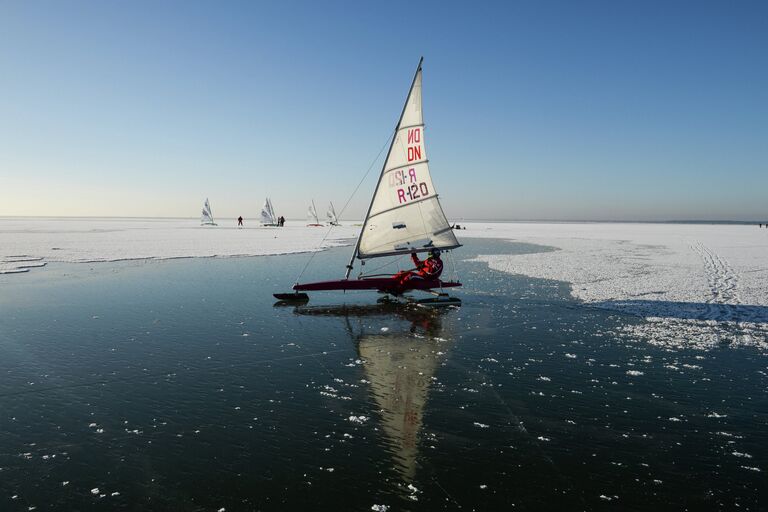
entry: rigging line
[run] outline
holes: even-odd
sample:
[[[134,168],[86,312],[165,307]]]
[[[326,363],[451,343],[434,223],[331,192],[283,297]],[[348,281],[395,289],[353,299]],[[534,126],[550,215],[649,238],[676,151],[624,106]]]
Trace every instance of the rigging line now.
[[[384,150],[387,146],[391,138],[395,135],[396,131],[392,131],[388,136],[374,160],[371,163],[366,171],[366,172],[357,185],[338,215],[339,219],[341,217],[346,209],[349,205],[352,199],[373,167],[380,157]]]
[[[340,219],[349,205],[352,199],[355,195],[375,164],[379,159],[382,153],[387,146],[390,140],[396,132],[392,132],[388,136],[378,153],[355,188],[338,214],[336,219]],[[311,263],[318,251],[313,251],[308,260],[297,277],[295,281],[297,283]],[[319,250],[325,241],[335,226],[331,225],[317,247]]]
[[[394,260],[390,261],[384,264],[369,271],[366,275],[370,276],[371,272],[375,272],[386,267],[394,264],[398,262],[403,259],[406,255],[405,254]]]
[[[451,264],[452,270],[453,279],[457,280],[458,282],[458,275],[453,254],[449,251],[448,252],[448,258]]]
[[[428,232],[425,219],[423,214],[421,202],[419,202],[418,204],[417,202],[419,214],[422,222],[422,229],[425,234]]]

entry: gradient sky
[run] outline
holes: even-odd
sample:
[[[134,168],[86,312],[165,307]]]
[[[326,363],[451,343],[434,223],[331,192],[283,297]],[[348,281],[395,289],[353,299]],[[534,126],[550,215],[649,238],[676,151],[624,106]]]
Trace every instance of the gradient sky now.
[[[257,216],[266,195],[271,196],[279,215],[302,219],[312,197],[322,211],[330,199],[340,209],[393,130],[419,57],[424,56],[424,109],[427,132],[426,146],[435,183],[449,218],[597,220],[768,219],[768,2],[570,2],[315,2],[68,1],[0,0],[0,215],[196,216],[207,196],[217,217]],[[344,217],[361,218],[369,202],[381,164],[379,159]]]

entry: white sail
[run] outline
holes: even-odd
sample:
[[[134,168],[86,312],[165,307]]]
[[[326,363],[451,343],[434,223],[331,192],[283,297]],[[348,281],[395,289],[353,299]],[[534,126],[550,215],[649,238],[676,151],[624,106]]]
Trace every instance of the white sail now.
[[[359,239],[356,255],[359,259],[364,259],[403,253],[428,251],[433,248],[450,249],[460,246],[444,214],[431,178],[425,147],[424,126],[422,111],[422,70],[419,64],[378,183],[374,196]]]
[[[201,225],[216,225],[214,221],[210,205],[208,199],[206,198],[202,211],[201,216]]]
[[[267,202],[270,214],[272,219],[273,219],[273,223],[277,224],[278,218],[276,214],[274,209],[273,204],[270,198],[267,198]]]
[[[315,224],[319,224],[319,218],[318,218],[314,204],[314,202],[313,202],[309,205],[308,210],[308,216],[309,222]]]
[[[333,205],[332,202],[329,204],[329,208],[327,212],[327,217],[331,225],[338,225],[338,218]]]
[[[276,220],[270,199],[266,198],[264,205],[262,208],[260,216],[260,220],[263,225],[276,225]]]

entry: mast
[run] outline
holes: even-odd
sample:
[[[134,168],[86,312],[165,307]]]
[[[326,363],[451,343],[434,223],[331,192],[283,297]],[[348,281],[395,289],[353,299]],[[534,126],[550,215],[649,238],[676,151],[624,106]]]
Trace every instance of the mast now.
[[[271,198],[267,198],[268,205],[269,207],[269,211],[271,219],[271,223],[274,224],[278,221],[277,220],[273,205],[271,201]]]
[[[365,228],[367,219],[370,214],[377,193],[381,182],[381,178],[384,173],[387,161],[394,145],[396,135],[400,127],[401,122],[413,90],[414,85],[419,72],[421,71],[423,60],[423,55],[419,61],[417,68],[414,74],[410,88],[397,123],[393,133],[388,152],[383,162],[381,171],[365,217],[359,234],[357,240],[355,248],[351,258],[346,268],[345,279],[348,279],[353,267],[354,261],[358,253],[363,231]]]

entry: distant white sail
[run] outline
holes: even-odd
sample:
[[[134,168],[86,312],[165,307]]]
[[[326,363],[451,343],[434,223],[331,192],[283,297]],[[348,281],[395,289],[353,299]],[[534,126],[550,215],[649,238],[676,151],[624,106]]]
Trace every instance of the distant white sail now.
[[[327,217],[331,225],[337,225],[339,224],[337,215],[334,208],[332,201],[329,205],[329,208],[327,212]]]
[[[266,225],[277,225],[277,219],[274,213],[274,210],[270,199],[267,197],[261,211],[260,218],[261,224]]]
[[[308,208],[308,218],[310,223],[315,224],[319,224],[319,219],[316,212],[315,206],[313,200],[312,202]]]
[[[214,220],[208,198],[206,198],[202,211],[201,216],[201,225],[211,225],[215,226],[216,224]]]
[[[425,147],[424,127],[422,108],[422,71],[420,65],[417,71],[381,174],[358,244],[357,257],[363,259],[413,252],[424,252],[433,248],[450,249],[460,246],[444,214],[431,178]]]

